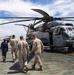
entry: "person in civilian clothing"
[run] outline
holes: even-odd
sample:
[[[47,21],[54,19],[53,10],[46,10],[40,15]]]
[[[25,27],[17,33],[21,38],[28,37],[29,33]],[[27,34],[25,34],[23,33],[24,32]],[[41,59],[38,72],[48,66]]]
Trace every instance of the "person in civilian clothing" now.
[[[3,62],[5,62],[6,58],[6,56],[8,49],[8,44],[4,38],[4,41],[1,43],[2,55]]]

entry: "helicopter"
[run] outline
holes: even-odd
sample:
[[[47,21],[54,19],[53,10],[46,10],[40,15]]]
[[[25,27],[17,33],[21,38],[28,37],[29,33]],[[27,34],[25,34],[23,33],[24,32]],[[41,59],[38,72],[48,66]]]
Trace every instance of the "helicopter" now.
[[[41,38],[42,43],[43,41],[44,46],[47,46],[49,43],[49,33],[47,32],[43,32],[39,31],[38,27],[33,27],[33,26],[31,27],[29,26],[33,24],[26,25],[22,24],[21,24],[16,24],[14,25],[23,26],[26,32],[27,32],[26,35],[26,39],[30,45],[32,42],[32,35],[35,34],[40,40]],[[29,28],[27,29],[27,31],[25,27]]]
[[[29,31],[28,34],[30,35],[31,32],[33,35],[34,31],[47,32],[49,33],[49,45],[51,50],[55,49],[53,50],[61,48],[64,49],[65,48],[69,51],[67,52],[71,52],[73,50],[74,46],[74,30],[73,25],[69,23],[65,24],[58,22],[56,21],[74,21],[73,19],[74,17],[62,17],[56,18],[55,16],[55,18],[51,16],[47,13],[44,11],[40,9],[31,9],[34,11],[39,13],[44,17],[1,17],[1,19],[4,18],[19,18],[23,19],[23,18],[26,20],[21,20],[9,22],[3,23],[0,24],[1,25],[12,23],[20,22],[27,21],[34,21],[32,20],[36,21],[31,25],[27,26],[28,28],[32,30],[33,31]],[[38,26],[35,28],[34,26],[42,22],[43,22],[43,24]]]
[[[8,36],[6,36],[5,40],[9,43],[11,39],[12,35]]]
[[[59,48],[57,49],[64,49],[65,48],[69,51],[67,52],[71,52],[71,50],[73,47],[72,48],[74,41],[74,31],[73,24],[69,23],[64,24],[62,23],[58,24],[60,23],[56,22],[51,22],[52,25],[55,25],[52,23],[55,23],[56,26],[53,26],[49,29],[45,29],[45,31],[42,30],[42,26],[40,27],[39,25],[38,27],[31,29],[33,28],[29,28],[29,26],[22,24],[14,24],[16,25],[25,26],[23,27],[28,27],[27,36],[26,34],[27,38],[27,41],[29,41],[31,45],[32,40],[31,42],[31,39],[33,38],[31,38],[34,33],[39,39],[41,39],[44,45],[45,49],[50,49],[48,46],[48,45],[51,46],[51,49],[55,48],[53,49],[55,49]],[[42,40],[43,39],[45,40]],[[45,41],[47,42],[44,42]]]

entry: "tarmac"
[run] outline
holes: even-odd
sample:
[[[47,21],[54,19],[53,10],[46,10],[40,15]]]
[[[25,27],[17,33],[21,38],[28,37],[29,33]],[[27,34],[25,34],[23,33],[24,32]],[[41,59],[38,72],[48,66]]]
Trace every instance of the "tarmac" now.
[[[36,65],[36,70],[34,70],[31,68],[31,66],[33,63],[34,59],[33,55],[30,55],[29,59],[28,57],[28,67],[29,69],[27,73],[25,74],[28,75],[74,75],[74,53],[70,54],[64,54],[60,52],[55,52],[45,51],[41,56],[41,57],[43,64],[43,71],[39,71],[37,70],[39,67],[40,66]],[[2,61],[1,50],[0,51],[0,75],[23,75],[26,73],[20,73],[19,70],[19,63],[17,58],[17,60],[14,64],[12,61],[11,53],[11,49],[9,49],[9,52],[8,50],[7,55],[6,62],[4,62]]]

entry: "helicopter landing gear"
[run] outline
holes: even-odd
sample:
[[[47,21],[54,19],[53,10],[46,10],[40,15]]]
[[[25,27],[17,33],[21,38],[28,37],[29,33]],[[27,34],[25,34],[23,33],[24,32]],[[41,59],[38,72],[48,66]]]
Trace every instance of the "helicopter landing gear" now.
[[[73,48],[71,44],[68,49],[68,53],[71,53],[73,50]]]

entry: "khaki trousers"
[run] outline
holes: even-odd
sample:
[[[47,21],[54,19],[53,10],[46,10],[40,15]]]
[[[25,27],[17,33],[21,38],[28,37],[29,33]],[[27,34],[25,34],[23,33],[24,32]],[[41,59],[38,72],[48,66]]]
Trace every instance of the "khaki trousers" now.
[[[37,62],[39,66],[42,66],[42,62],[40,57],[41,55],[41,53],[37,53],[39,54],[35,54],[35,59],[34,63],[36,66]]]
[[[27,56],[25,55],[19,55],[19,59],[20,69],[24,69],[22,68],[27,67],[28,63],[27,65]]]
[[[17,49],[12,49],[11,51],[13,61],[15,59],[17,59]]]

